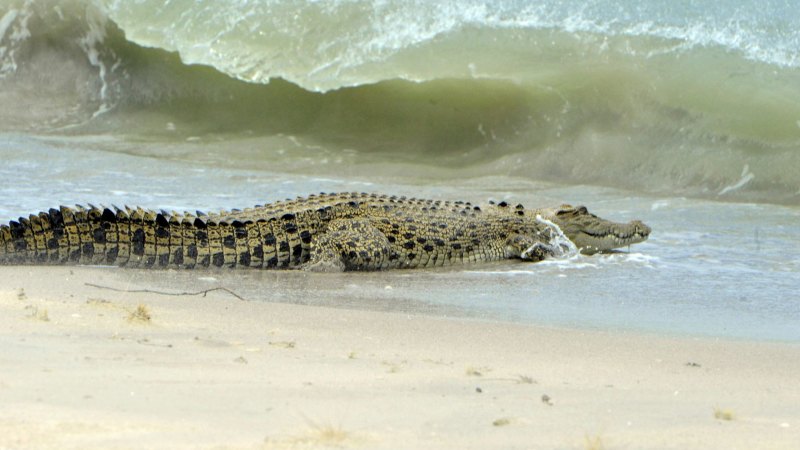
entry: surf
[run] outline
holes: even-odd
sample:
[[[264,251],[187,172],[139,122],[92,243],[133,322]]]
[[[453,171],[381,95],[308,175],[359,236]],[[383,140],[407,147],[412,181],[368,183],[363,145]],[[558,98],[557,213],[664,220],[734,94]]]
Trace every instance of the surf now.
[[[302,161],[361,161],[385,167],[411,166],[443,176],[451,169],[474,175],[509,175],[566,183],[610,186],[654,194],[688,195],[723,200],[800,204],[800,125],[800,35],[779,2],[748,9],[747,2],[719,6],[697,1],[694,8],[715,8],[712,18],[699,18],[684,6],[628,5],[614,9],[609,2],[562,2],[533,6],[514,1],[426,3],[386,2],[241,2],[234,5],[211,2],[159,2],[11,0],[0,14],[0,99],[7,107],[0,114],[0,130],[46,136],[107,136],[144,147],[154,157],[176,157],[166,147],[203,147],[216,164],[240,164],[254,158],[312,173],[328,173]],[[177,151],[191,159],[196,151]]]

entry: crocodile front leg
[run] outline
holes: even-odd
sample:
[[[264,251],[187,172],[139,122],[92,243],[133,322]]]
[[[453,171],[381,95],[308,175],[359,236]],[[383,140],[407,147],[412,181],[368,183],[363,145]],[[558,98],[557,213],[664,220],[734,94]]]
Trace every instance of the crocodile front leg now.
[[[506,242],[505,253],[505,258],[518,258],[529,261],[540,261],[554,254],[554,250],[550,244],[526,235],[515,234],[508,237]]]
[[[326,231],[315,236],[310,246],[310,260],[302,266],[303,270],[321,272],[339,272],[347,270],[377,270],[386,268],[393,253],[391,245],[385,235],[366,220],[352,219],[336,219],[329,224]]]

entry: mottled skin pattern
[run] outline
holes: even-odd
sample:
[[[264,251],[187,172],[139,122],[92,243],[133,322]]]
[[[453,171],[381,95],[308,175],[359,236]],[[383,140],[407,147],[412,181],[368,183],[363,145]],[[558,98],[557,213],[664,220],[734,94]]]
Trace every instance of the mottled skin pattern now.
[[[502,202],[481,208],[466,202],[433,201],[364,193],[314,195],[231,212],[184,214],[148,211],[141,209],[61,207],[0,226],[0,264],[92,264],[150,268],[240,267],[287,269],[298,268],[321,271],[370,270],[443,266],[513,258],[536,261],[561,251],[553,242],[559,231],[541,219],[555,223],[579,248],[588,253],[606,251],[644,241],[651,230],[638,220],[627,224],[610,222],[590,214],[583,207],[573,208],[567,205],[557,208],[529,210]]]

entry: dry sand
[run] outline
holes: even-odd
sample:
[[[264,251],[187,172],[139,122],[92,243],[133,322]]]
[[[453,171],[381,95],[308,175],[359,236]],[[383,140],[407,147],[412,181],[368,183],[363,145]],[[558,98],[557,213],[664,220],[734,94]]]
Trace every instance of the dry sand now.
[[[667,337],[647,334],[561,329],[411,314],[240,300],[221,290],[202,296],[168,296],[155,293],[116,292],[85,285],[90,282],[129,290],[147,287],[126,279],[125,271],[90,268],[1,267],[0,282],[0,449],[202,448],[225,449],[338,448],[741,449],[800,449],[800,345]],[[309,276],[308,283],[329,283],[336,278]],[[198,285],[174,286],[171,292],[202,289]]]

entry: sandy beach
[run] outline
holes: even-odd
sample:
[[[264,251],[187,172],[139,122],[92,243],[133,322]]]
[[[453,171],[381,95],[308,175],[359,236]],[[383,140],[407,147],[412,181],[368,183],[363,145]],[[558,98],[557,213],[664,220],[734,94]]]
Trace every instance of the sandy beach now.
[[[148,288],[145,276],[133,281],[127,271],[94,268],[2,267],[0,279],[0,449],[170,449],[393,448],[735,449],[794,449],[800,441],[800,345],[765,343],[542,327],[438,316],[243,300],[222,289],[195,296],[163,295],[205,289],[201,283],[158,287],[159,292],[131,292]],[[309,277],[307,283],[329,283],[333,279]],[[225,272],[210,275],[225,281]]]
[[[659,450],[800,449],[800,76],[800,1],[754,0],[670,2],[469,0],[437,1],[202,0],[0,0],[0,228],[0,247],[34,257],[33,247],[79,262],[123,263],[126,228],[133,252],[151,256],[151,242],[168,245],[175,268],[210,249],[245,265],[291,252],[293,260],[337,237],[379,228],[355,226],[388,214],[394,246],[422,260],[433,253],[452,260],[487,247],[483,228],[505,242],[490,252],[499,256],[542,236],[520,220],[531,210],[569,204],[615,222],[640,221],[652,230],[647,241],[622,246],[638,233],[615,226],[586,229],[582,235],[621,245],[614,253],[562,255],[532,264],[516,259],[447,268],[334,274],[271,270],[136,270],[131,267],[4,266],[17,258],[0,255],[0,450],[243,449],[494,449]],[[332,200],[237,213],[287,199],[348,191],[433,200],[409,214],[353,200],[340,210]],[[86,217],[104,223],[102,230],[60,212],[59,205],[89,207]],[[383,236],[352,240],[360,259]],[[438,201],[457,202],[460,226],[442,222],[450,207]],[[111,227],[126,217],[155,227]],[[359,209],[371,217],[338,230]]]

